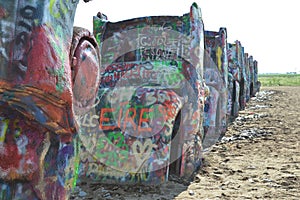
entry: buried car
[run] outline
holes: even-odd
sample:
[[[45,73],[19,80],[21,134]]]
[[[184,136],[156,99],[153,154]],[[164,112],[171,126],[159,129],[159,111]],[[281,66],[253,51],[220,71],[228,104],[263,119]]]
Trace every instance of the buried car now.
[[[227,121],[228,87],[228,72],[227,49],[227,33],[226,28],[220,28],[218,32],[212,31],[205,31],[205,44],[204,75],[205,82],[209,89],[210,93],[205,102],[204,117],[204,133],[205,137],[203,142],[204,148],[206,148],[212,145],[226,132],[227,126]]]
[[[153,16],[131,19],[118,22],[110,22],[104,14],[99,13],[94,18],[94,34],[100,46],[101,56],[101,66],[100,70],[101,78],[96,102],[90,110],[78,114],[77,118],[80,123],[79,135],[82,148],[79,177],[87,177],[106,183],[134,183],[157,184],[167,181],[170,173],[185,177],[190,177],[194,171],[198,169],[201,164],[201,156],[203,132],[202,126],[204,97],[203,66],[203,24],[200,9],[194,4],[190,7],[190,12],[181,16]]]
[[[239,102],[240,96],[240,91],[241,73],[242,66],[239,57],[239,46],[240,48],[238,41],[235,41],[235,43],[228,43],[228,63],[229,63],[228,67],[230,76],[229,87],[230,99],[229,109],[231,114],[230,117],[230,121],[233,121],[238,115],[240,108],[240,100]]]
[[[89,102],[94,101],[98,87],[93,87],[100,79],[99,74],[100,56],[95,39],[85,30],[74,30],[78,34],[73,34],[73,21],[78,1],[42,1],[36,0],[30,1],[16,0],[8,1],[0,0],[0,28],[1,32],[0,45],[0,199],[67,199],[71,189],[76,183],[78,160],[79,156],[76,146],[78,125],[75,119],[77,107],[83,109],[89,106]],[[83,91],[79,94],[82,81],[76,81],[86,79],[87,73],[89,78],[84,87],[89,87],[90,91]]]

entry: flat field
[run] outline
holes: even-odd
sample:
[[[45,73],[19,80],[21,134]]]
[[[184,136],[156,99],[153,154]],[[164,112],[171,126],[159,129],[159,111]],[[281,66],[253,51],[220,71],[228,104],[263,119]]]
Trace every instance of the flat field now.
[[[259,81],[261,82],[262,86],[300,86],[300,74],[263,74],[258,76]]]

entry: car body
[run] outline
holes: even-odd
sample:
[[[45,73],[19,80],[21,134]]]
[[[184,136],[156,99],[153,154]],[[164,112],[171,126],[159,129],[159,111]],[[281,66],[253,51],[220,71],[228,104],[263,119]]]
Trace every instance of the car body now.
[[[258,80],[258,62],[255,60],[254,60],[253,56],[249,56],[248,60],[249,64],[250,78],[250,96],[253,97],[254,97],[259,90],[260,88],[260,82]]]
[[[253,87],[254,89],[253,94],[256,95],[256,93],[260,91],[261,84],[259,80],[258,79],[258,61],[256,60],[254,60],[254,87]]]
[[[76,150],[77,132],[78,125],[75,117],[77,108],[88,108],[88,102],[94,101],[97,88],[92,87],[100,81],[99,72],[100,59],[96,41],[88,31],[80,30],[78,34],[73,34],[73,21],[78,1],[26,1],[16,0],[8,1],[0,0],[0,9],[1,48],[0,55],[0,195],[0,199],[59,199],[67,199],[70,192],[76,181],[76,166],[78,166],[79,154]],[[90,87],[90,92],[84,91],[78,92],[82,86],[77,80],[83,80],[88,73],[89,80],[84,87]],[[81,59],[85,55],[85,60]]]
[[[246,93],[245,91],[246,97],[246,102],[248,102],[249,101],[251,97],[250,92],[250,85],[251,81],[250,76],[249,59],[247,58],[249,58],[249,54],[245,52],[244,53],[244,63],[246,75],[247,84],[246,85]]]
[[[84,148],[80,167],[82,176],[106,183],[127,183],[158,184],[167,181],[170,173],[183,177],[189,177],[201,166],[201,158],[203,131],[202,127],[204,98],[203,65],[203,25],[200,8],[194,3],[190,8],[190,12],[181,16],[152,16],[137,18],[116,22],[109,22],[106,16],[100,13],[94,17],[94,34],[100,47],[102,61],[100,70],[101,78],[98,95],[98,101],[92,111],[84,113],[80,117],[81,130],[79,134]],[[85,119],[92,119],[94,124],[85,123]]]
[[[246,105],[247,87],[247,85],[249,85],[247,77],[247,73],[248,73],[247,67],[245,63],[244,54],[244,48],[241,44],[241,42],[237,40],[236,42],[237,46],[238,64],[239,62],[240,70],[240,78],[239,83],[240,87],[239,98],[239,110],[244,110]]]
[[[220,136],[226,132],[227,126],[227,121],[228,87],[228,78],[227,45],[227,32],[226,28],[220,28],[218,32],[212,31],[205,31],[204,37],[205,39],[205,52],[204,71],[204,75],[205,83],[209,88],[209,95],[205,103],[204,118],[204,126],[205,136],[203,144],[205,148],[209,147],[219,140]]]
[[[228,62],[229,72],[231,75],[230,81],[229,86],[230,84],[229,91],[231,99],[230,101],[229,108],[231,115],[231,121],[235,119],[238,115],[240,108],[239,98],[240,96],[240,90],[241,70],[241,64],[239,58],[238,59],[239,53],[239,44],[237,40],[235,43],[228,43]]]

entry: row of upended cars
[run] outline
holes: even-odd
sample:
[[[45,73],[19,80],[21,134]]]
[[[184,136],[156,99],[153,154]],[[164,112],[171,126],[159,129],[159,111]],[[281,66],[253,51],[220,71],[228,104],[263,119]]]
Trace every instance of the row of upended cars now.
[[[227,32],[226,28],[220,28],[218,32],[210,31],[205,31],[204,37],[205,39],[205,49],[204,74],[205,82],[210,92],[206,100],[207,109],[205,109],[204,127],[208,137],[209,137],[204,145],[208,147],[215,143],[218,138],[212,134],[218,135],[221,137],[225,134],[227,125],[235,119],[238,115],[240,110],[245,109],[246,103],[260,90],[260,83],[258,80],[258,70],[257,66],[258,62],[246,52],[240,41],[237,40],[233,43],[227,43]]]
[[[216,31],[205,31],[200,9],[194,2],[189,12],[181,16],[150,16],[115,22],[110,22],[104,14],[98,13],[93,20],[94,27],[92,33],[85,29],[73,26],[72,22],[78,1],[69,1],[57,3],[41,3],[37,1],[13,1],[9,2],[0,0],[1,33],[0,72],[0,199],[67,199],[72,189],[78,181],[86,178],[104,183],[131,184],[159,184],[167,181],[171,174],[189,179],[202,165],[202,151],[217,142],[226,132],[227,127],[259,89],[260,85],[257,76],[257,62],[244,49],[240,42],[228,43],[226,27]]]
[[[170,173],[188,178],[201,166],[202,158],[201,152],[214,144],[224,136],[228,125],[238,116],[239,110],[243,110],[250,99],[259,90],[260,86],[257,75],[257,62],[244,49],[239,40],[232,43],[227,42],[227,28],[221,28],[217,31],[205,31],[200,9],[195,3],[190,7],[190,12],[181,16],[150,16],[115,22],[108,21],[107,16],[101,13],[94,17],[94,35],[100,47],[101,56],[101,78],[99,90],[101,97],[98,109],[101,117],[104,107],[109,107],[113,110],[123,110],[119,113],[111,112],[110,119],[122,119],[104,122],[100,120],[100,126],[109,134],[117,130],[124,135],[125,141],[134,151],[129,150],[128,158],[133,157],[133,161],[125,171],[122,163],[115,165],[113,174],[108,176],[106,170],[112,170],[107,168],[103,169],[97,178],[118,182],[134,183],[138,182],[154,184],[166,181]],[[142,152],[147,156],[142,156],[142,165],[136,162],[136,155]],[[126,105],[130,111],[125,111],[118,105]],[[143,170],[135,174],[136,167]],[[136,143],[139,147],[139,151],[135,151]],[[148,147],[152,149],[147,152]]]

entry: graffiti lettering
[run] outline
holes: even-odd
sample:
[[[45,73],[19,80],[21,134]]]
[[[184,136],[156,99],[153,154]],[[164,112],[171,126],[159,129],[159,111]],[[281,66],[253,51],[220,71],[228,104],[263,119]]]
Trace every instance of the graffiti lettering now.
[[[187,58],[189,57],[190,41],[187,41],[180,37],[172,36],[172,34],[170,31],[166,32],[162,31],[159,36],[156,31],[155,34],[139,34],[138,37],[138,45],[140,49],[141,47],[141,53],[143,56],[143,60],[163,60],[178,59],[182,57]]]
[[[150,123],[150,119],[146,117],[149,116],[149,113],[153,112],[153,109],[147,108],[143,108],[138,110],[138,112],[136,108],[130,107],[132,108],[128,108],[125,112],[125,114],[123,117],[123,108],[119,109],[118,113],[114,112],[117,110],[114,108],[102,108],[100,112],[99,123],[99,128],[102,130],[113,130],[117,128],[122,128],[122,130],[126,130],[128,126],[132,127],[134,131],[145,132],[147,132],[153,130],[149,127],[144,127],[146,123]],[[97,119],[94,116],[92,120]],[[123,118],[123,124],[121,124],[122,122],[121,122]],[[113,123],[117,121],[117,124]],[[137,124],[135,123],[138,122]]]
[[[32,27],[34,26],[34,19],[36,19],[36,15],[37,11],[33,6],[26,5],[28,6],[26,6],[20,10],[21,17],[24,18],[24,21],[20,21],[18,22],[18,26],[25,28],[26,31],[22,31],[16,35],[16,45],[22,44],[25,45],[27,41],[29,33],[32,31]],[[24,30],[23,28],[22,30]]]
[[[107,73],[118,72],[125,72],[130,70],[136,66],[138,65],[134,63],[132,64],[125,64],[127,65],[121,64],[114,64],[107,66],[107,67],[104,74],[102,75],[106,75]]]
[[[142,60],[169,60],[176,59],[177,55],[176,54],[177,50],[176,49],[172,51],[172,50],[167,51],[162,49],[153,49],[150,48],[142,50],[142,56],[143,56]]]
[[[124,141],[124,135],[120,132],[116,133],[114,132],[110,132],[107,137],[104,136],[99,138],[98,142],[97,143],[96,154],[95,152],[96,157],[100,159],[102,163],[104,163],[110,166],[115,166],[115,167],[119,166],[120,163],[123,163],[127,161],[129,156],[128,146]]]
[[[1,119],[0,117],[0,123],[1,121],[0,128],[0,143],[3,143],[5,139],[7,132],[9,121],[8,119]]]
[[[139,35],[139,42],[140,46],[144,47],[155,46],[159,47],[160,46],[167,46],[170,44],[167,44],[167,40],[165,36],[159,36],[155,35],[151,37],[152,36],[148,34],[146,35],[141,35],[143,34]]]
[[[11,120],[9,119],[4,119],[0,117],[0,143],[4,142],[5,140],[6,135],[9,130],[9,125],[11,122]],[[19,119],[14,119],[12,123],[14,132],[14,136],[17,140],[21,134],[22,130],[19,125]]]
[[[156,148],[156,145],[152,143],[151,139],[147,139],[143,144],[138,140],[135,141],[132,145],[132,151],[136,159],[138,168],[137,171],[138,173],[139,171],[146,161],[147,160],[148,160],[152,151],[152,148]]]
[[[181,71],[182,67],[180,63],[175,62],[165,63],[167,65],[163,65],[156,67],[152,66],[157,64],[153,63],[146,62],[141,64],[132,64],[134,63],[127,64],[123,64],[111,66],[101,75],[101,87],[113,87],[117,84],[123,86],[133,84],[136,82],[139,83],[155,83],[168,86],[172,86],[176,87],[180,85],[181,81],[184,80],[184,76]]]
[[[149,124],[149,120],[150,122],[149,118],[144,117],[143,118],[144,114],[148,113],[153,112],[153,109],[146,108],[142,108],[141,111],[139,122],[138,129],[139,132],[151,132],[151,128],[149,127],[142,127],[144,122],[147,124]]]
[[[29,37],[32,31],[32,27],[34,27],[34,21],[38,18],[37,14],[37,10],[34,6],[28,5],[27,5],[20,9],[20,15],[22,19],[18,21],[16,29],[17,31],[15,42],[14,52],[14,61],[18,63],[19,63],[18,66],[21,71],[25,71],[27,69],[26,66],[26,58],[24,58],[25,49],[24,48],[27,43],[28,43]]]
[[[106,117],[105,116],[106,113],[111,113],[115,111],[115,109],[113,108],[102,108],[100,113],[99,128],[103,130],[112,130],[118,127],[114,126],[108,126],[107,127],[108,123],[105,123],[105,126],[104,123],[105,122],[110,122],[110,118]]]
[[[134,120],[136,116],[136,109],[134,108],[129,108],[126,112],[124,122],[124,128],[122,129],[126,130],[127,122],[130,123],[133,128],[133,130],[136,130],[136,125],[134,121]]]
[[[5,47],[6,44],[5,43],[10,40],[6,40],[9,39],[10,35],[9,34],[3,31],[0,31],[0,56],[6,59],[7,61],[8,59],[8,55],[10,54],[6,51],[8,51]],[[0,23],[0,30],[6,30],[8,31],[6,32],[10,32],[7,30],[9,30],[13,29],[12,28],[10,23],[7,23],[3,20],[1,20]]]
[[[78,121],[79,121],[80,125],[84,127],[88,127],[92,128],[97,126],[98,125],[98,121],[99,117],[98,115],[93,115],[92,113],[88,113],[88,114],[83,115],[85,116],[80,117]]]
[[[68,11],[68,7],[65,5],[70,1],[68,0],[59,0],[59,4],[57,4],[57,3],[57,0],[50,0],[50,13],[53,17],[57,18],[61,18],[62,17],[61,14],[65,15]],[[54,7],[54,6],[56,3],[57,5],[57,7]]]
[[[156,32],[155,34],[149,34],[143,35],[145,34],[139,34],[138,37],[139,44],[138,42],[139,47],[145,47],[147,48],[152,47],[156,48],[157,47],[162,48],[162,47],[166,48],[170,48],[178,50],[179,49],[177,48],[182,46],[182,38],[175,38],[170,35],[170,32],[161,32],[159,36],[157,33],[157,29],[152,30]],[[177,52],[176,50],[175,52]]]
[[[146,171],[145,172],[143,171],[138,173],[136,172],[130,172],[129,175],[129,180],[133,182],[137,182],[144,181],[148,180],[150,176],[150,172]]]

